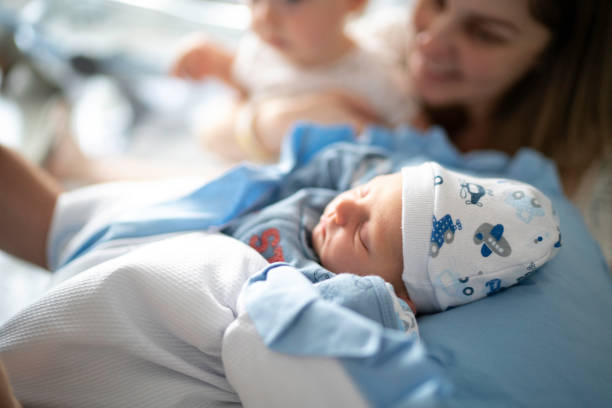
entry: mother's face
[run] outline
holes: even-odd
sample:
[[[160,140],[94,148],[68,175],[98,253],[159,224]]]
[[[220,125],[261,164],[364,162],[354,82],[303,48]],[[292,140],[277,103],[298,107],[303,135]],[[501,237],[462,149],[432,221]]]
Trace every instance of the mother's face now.
[[[538,62],[539,57],[548,43],[550,35],[548,30],[531,16],[528,9],[528,0],[418,0],[414,12],[413,21],[416,37],[409,61],[411,80],[414,91],[425,102],[435,107],[456,104],[465,105],[469,108],[486,109]]]

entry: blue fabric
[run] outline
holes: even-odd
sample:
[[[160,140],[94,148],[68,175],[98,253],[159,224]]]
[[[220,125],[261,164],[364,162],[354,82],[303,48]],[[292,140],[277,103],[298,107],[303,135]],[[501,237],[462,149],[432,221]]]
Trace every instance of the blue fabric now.
[[[294,268],[285,264],[278,263],[272,265],[251,279],[243,291],[243,297],[249,314],[258,332],[267,346],[280,352],[302,356],[333,357],[338,359],[364,396],[375,407],[440,406],[442,397],[449,392],[450,386],[441,374],[438,362],[429,357],[417,339],[406,336],[402,331],[392,329],[400,327],[401,323],[395,314],[384,281],[377,277],[360,277],[352,275],[338,275],[314,286]],[[373,305],[379,305],[385,318],[372,314]],[[381,319],[388,328],[374,323]],[[369,315],[373,320],[363,317]]]
[[[341,357],[363,357],[376,355],[381,345],[381,334],[384,330],[383,326],[364,318],[347,307],[345,300],[350,298],[356,311],[372,305],[369,301],[353,298],[352,293],[341,293],[337,291],[329,291],[336,281],[340,282],[340,289],[344,283],[340,275],[325,281],[325,288],[315,287],[294,268],[286,264],[276,263],[251,279],[243,294],[250,316],[266,344],[276,350],[292,354],[301,355]],[[401,323],[393,312],[393,307],[389,297],[382,297],[382,315],[386,312],[390,317],[386,322],[393,329],[399,328]],[[383,280],[375,281],[365,278],[354,277],[358,279],[368,279],[371,285],[386,292]],[[400,332],[390,331],[390,336],[403,339],[407,338]],[[338,307],[342,302],[344,307]]]
[[[317,286],[322,298],[348,309],[355,311],[361,315],[381,324],[384,327],[403,331],[405,329],[403,324],[395,311],[393,302],[384,280],[377,276],[359,276],[347,273],[345,274],[340,274],[332,278],[319,282]]]
[[[244,215],[230,222],[221,232],[238,239],[257,250],[269,262],[286,262],[296,267],[314,283],[330,278],[334,274],[322,267],[310,243],[312,230],[318,222],[325,205],[338,194],[335,190],[320,188],[305,188],[286,198],[255,212]]]

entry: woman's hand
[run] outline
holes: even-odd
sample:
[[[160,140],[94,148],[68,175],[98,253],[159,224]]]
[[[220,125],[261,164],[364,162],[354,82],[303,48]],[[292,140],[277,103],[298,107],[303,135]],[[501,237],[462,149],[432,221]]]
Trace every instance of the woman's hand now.
[[[263,148],[274,154],[279,152],[282,139],[289,130],[299,121],[308,121],[320,124],[346,124],[354,128],[358,132],[370,123],[382,123],[380,116],[375,112],[361,99],[345,93],[337,92],[327,92],[323,93],[316,93],[272,99],[258,103],[255,108],[254,119],[254,129],[256,137]]]
[[[233,60],[233,54],[203,35],[199,34],[197,36],[193,36],[184,41],[180,49],[179,55],[171,68],[171,74],[178,77],[188,79],[200,80],[210,76],[216,77],[231,84],[231,67]]]
[[[10,384],[2,363],[0,361],[0,406],[8,408],[21,408],[21,406],[17,400],[14,396],[12,392]]]

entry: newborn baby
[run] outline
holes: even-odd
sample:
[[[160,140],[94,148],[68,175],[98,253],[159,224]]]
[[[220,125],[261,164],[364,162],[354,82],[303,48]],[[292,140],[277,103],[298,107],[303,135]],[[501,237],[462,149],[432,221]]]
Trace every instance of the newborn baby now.
[[[283,200],[258,212],[246,215],[234,221],[224,232],[236,237],[252,246],[271,262],[284,261],[297,266],[314,282],[322,281],[336,274],[376,275],[392,286],[394,293],[415,313],[434,313],[489,296],[519,282],[553,257],[561,245],[559,228],[555,213],[547,197],[531,185],[504,179],[479,178],[450,171],[431,161],[419,166],[405,167],[399,172],[375,177],[368,182],[340,194],[327,189],[313,188],[303,189]]]

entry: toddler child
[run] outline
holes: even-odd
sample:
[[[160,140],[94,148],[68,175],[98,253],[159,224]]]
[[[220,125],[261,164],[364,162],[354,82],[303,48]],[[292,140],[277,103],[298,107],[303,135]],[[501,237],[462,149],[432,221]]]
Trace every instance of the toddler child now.
[[[197,38],[190,41],[172,69],[173,74],[183,78],[200,79],[212,76],[220,79],[239,91],[243,97],[216,118],[208,117],[202,133],[205,142],[210,148],[230,157],[264,160],[272,159],[278,154],[283,134],[272,132],[254,134],[255,119],[252,106],[264,100],[279,99],[324,91],[331,91],[351,98],[361,111],[367,111],[383,123],[397,125],[406,121],[411,109],[405,92],[380,53],[359,43],[345,31],[345,22],[350,14],[359,12],[366,4],[368,0],[250,0],[248,3],[252,18],[252,33],[247,34],[233,53],[204,38]],[[336,112],[321,120],[338,121],[343,116]]]

